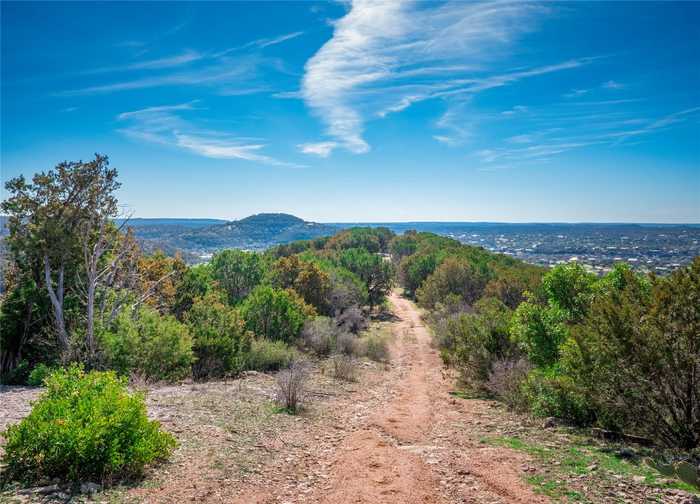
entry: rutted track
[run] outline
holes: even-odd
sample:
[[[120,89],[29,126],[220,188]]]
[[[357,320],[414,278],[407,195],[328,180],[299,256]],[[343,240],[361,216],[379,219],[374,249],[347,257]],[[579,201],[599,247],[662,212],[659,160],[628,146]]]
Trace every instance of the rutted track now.
[[[487,413],[485,404],[454,400],[448,393],[450,382],[444,378],[440,357],[430,345],[430,335],[413,303],[394,294],[390,298],[397,320],[392,327],[395,337],[392,346],[392,370],[386,374],[393,392],[358,427],[349,431],[333,450],[325,450],[322,457],[309,463],[306,470],[322,469],[321,480],[324,484],[308,487],[302,495],[283,497],[271,489],[249,488],[239,495],[235,502],[246,503],[298,502],[338,504],[353,503],[394,503],[398,504],[467,502],[472,503],[531,503],[548,502],[547,498],[535,495],[522,480],[520,469],[527,458],[508,449],[485,446],[468,435],[470,422],[480,423]],[[293,471],[297,474],[305,471],[296,466]]]

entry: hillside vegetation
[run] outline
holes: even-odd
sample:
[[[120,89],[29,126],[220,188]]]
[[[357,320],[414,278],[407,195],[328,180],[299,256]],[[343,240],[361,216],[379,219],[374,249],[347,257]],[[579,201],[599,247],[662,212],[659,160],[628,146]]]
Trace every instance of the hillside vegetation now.
[[[463,386],[473,394],[498,397],[515,409],[526,410],[543,417],[555,417],[575,425],[593,425],[619,433],[637,435],[657,445],[694,451],[700,444],[700,257],[666,277],[636,274],[627,265],[619,264],[603,278],[591,274],[576,263],[563,264],[547,271],[430,234],[409,232],[393,240],[390,247],[405,291],[426,309],[445,363],[457,369]]]
[[[279,244],[261,253],[222,248],[205,264],[188,266],[180,257],[142,250],[130,229],[117,226],[117,173],[101,155],[86,163],[65,163],[28,181],[21,177],[9,181],[2,209],[9,217],[7,290],[0,304],[0,377],[3,383],[47,386],[29,416],[4,432],[3,479],[39,483],[47,479],[76,480],[88,475],[107,483],[140,475],[148,465],[168,457],[177,442],[147,418],[143,398],[125,384],[201,382],[238,377],[249,371],[276,372],[276,410],[295,414],[306,408],[310,359],[327,360],[332,379],[348,382],[357,380],[359,360],[387,363],[390,357],[388,336],[369,324],[391,319],[386,298],[402,310],[401,330],[428,341],[426,328],[417,329],[415,305],[393,291],[396,284],[423,309],[444,364],[457,373],[461,396],[494,398],[515,411],[574,426],[601,428],[605,435],[649,445],[650,467],[675,474],[694,485],[700,440],[700,258],[666,277],[636,274],[622,263],[602,278],[594,276],[575,263],[545,269],[430,233],[410,231],[398,236],[386,228],[354,227],[331,235]],[[197,229],[188,235],[211,245],[219,236],[284,237],[284,241],[321,233],[322,228],[289,215],[261,214],[241,221]],[[421,376],[413,366],[410,384],[421,388],[422,414],[430,420],[430,387],[424,377],[434,376],[428,346],[418,342],[403,354],[420,357]],[[403,416],[412,396],[409,390],[396,407]]]
[[[231,222],[205,220],[189,222],[150,219],[141,222],[137,221],[128,223],[134,230],[135,235],[146,249],[154,251],[159,248],[173,254],[177,251],[183,251],[188,254],[208,253],[227,248],[239,248],[253,250],[262,250],[275,245],[292,241],[309,239],[332,234],[338,230],[334,226],[305,221],[292,215],[280,213],[262,213]],[[193,255],[192,262],[197,261]]]

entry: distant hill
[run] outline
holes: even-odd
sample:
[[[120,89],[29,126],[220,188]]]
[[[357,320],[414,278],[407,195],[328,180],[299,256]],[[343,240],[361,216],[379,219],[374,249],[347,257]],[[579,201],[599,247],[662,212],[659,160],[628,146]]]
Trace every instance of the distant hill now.
[[[262,213],[234,221],[228,221],[217,219],[140,218],[129,219],[126,225],[131,228],[145,251],[150,252],[161,250],[170,256],[179,251],[188,262],[194,262],[218,250],[229,248],[260,250],[276,245],[297,240],[309,239],[334,234],[340,226],[310,222],[289,214],[279,213]],[[6,216],[0,216],[0,245],[2,236],[5,232]],[[117,224],[122,225],[124,220],[118,220]]]
[[[201,220],[187,219],[135,219],[129,223],[138,239],[144,244],[144,248],[151,249],[162,248],[167,254],[177,250],[198,255],[205,255],[221,249],[236,248],[260,250],[271,246],[296,240],[309,239],[333,234],[338,230],[336,226],[305,221],[295,216],[281,213],[262,213],[234,221]]]

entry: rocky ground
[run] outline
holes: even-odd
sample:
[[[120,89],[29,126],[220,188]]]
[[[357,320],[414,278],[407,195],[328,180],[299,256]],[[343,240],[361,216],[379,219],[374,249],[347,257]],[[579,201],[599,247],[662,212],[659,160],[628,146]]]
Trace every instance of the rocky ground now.
[[[379,323],[382,329],[394,333],[390,363],[362,362],[357,382],[343,382],[330,377],[329,362],[315,362],[307,408],[298,416],[281,413],[274,405],[275,377],[253,373],[235,381],[148,388],[148,412],[178,438],[180,445],[169,463],[153,468],[143,480],[116,486],[88,497],[53,491],[46,495],[21,493],[21,489],[11,488],[0,494],[0,502],[47,501],[61,497],[63,501],[143,502],[154,503],[190,502],[233,503],[434,503],[649,502],[696,503],[700,501],[678,482],[665,480],[639,462],[636,450],[591,439],[584,433],[511,414],[496,402],[464,398],[454,392],[454,380],[444,370],[414,304],[395,295],[391,298],[396,319]],[[0,389],[0,428],[23,417],[38,391],[27,388]]]

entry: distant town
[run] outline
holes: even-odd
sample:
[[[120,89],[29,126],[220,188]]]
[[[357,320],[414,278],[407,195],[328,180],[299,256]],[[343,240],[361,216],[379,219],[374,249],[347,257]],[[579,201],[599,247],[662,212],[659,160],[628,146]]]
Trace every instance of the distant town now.
[[[626,262],[639,271],[663,274],[690,262],[692,258],[700,254],[700,228],[691,226],[628,226],[566,225],[549,227],[544,225],[524,226],[510,226],[506,229],[486,229],[443,233],[467,244],[481,246],[491,251],[507,254],[538,265],[551,266],[564,262],[577,261],[592,271],[601,274],[607,272],[615,262]]]
[[[533,264],[549,266],[576,260],[592,272],[603,275],[617,262],[626,262],[639,272],[652,272],[662,275],[688,263],[696,256],[700,255],[700,224],[674,225],[670,224],[562,223],[419,222],[331,223],[310,222],[288,214],[263,213],[232,221],[213,219],[133,219],[128,222],[145,251],[161,250],[170,256],[179,253],[189,263],[207,262],[216,251],[228,248],[261,251],[272,246],[297,240],[312,239],[331,235],[342,229],[356,226],[386,227],[399,234],[409,231],[430,232],[450,237],[466,244],[482,247],[490,251],[509,255]],[[6,233],[5,217],[0,216],[0,259],[2,255],[2,235]]]

